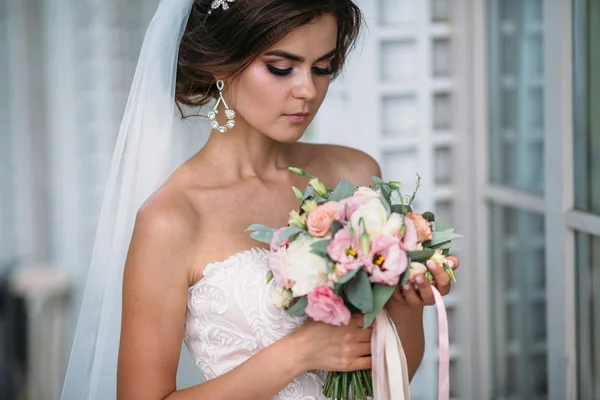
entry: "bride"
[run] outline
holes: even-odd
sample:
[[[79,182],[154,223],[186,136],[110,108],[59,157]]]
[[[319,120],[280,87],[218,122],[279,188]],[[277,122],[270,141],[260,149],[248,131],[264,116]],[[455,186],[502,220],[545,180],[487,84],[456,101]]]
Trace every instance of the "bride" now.
[[[350,371],[370,368],[371,329],[362,329],[362,315],[354,315],[349,326],[336,327],[291,316],[271,304],[271,287],[265,280],[267,251],[244,232],[254,222],[276,227],[286,225],[288,211],[298,204],[291,187],[305,187],[308,181],[287,171],[291,165],[315,173],[331,187],[341,178],[368,185],[371,175],[380,175],[379,165],[363,152],[345,147],[307,144],[298,142],[321,106],[333,77],[340,71],[358,35],[363,16],[352,0],[162,0],[146,35],[114,157],[84,299],[62,397],[66,400],[107,399],[322,399],[323,371]],[[410,377],[418,369],[424,350],[422,308],[435,302],[430,284],[420,275],[415,284],[399,288],[385,307],[395,322],[406,352]],[[178,391],[176,382],[182,339],[206,382]],[[438,290],[444,295],[450,291],[450,280],[439,265],[429,264]],[[184,141],[211,130],[210,136],[201,150]],[[450,263],[457,268],[458,260],[452,256]],[[209,119],[192,115],[209,113]],[[191,157],[182,156],[193,148]]]

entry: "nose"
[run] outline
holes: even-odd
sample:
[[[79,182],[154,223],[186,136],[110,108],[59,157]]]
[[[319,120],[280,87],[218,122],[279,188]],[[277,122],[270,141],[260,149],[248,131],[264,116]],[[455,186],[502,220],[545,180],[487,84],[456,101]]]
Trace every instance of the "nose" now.
[[[295,84],[294,89],[292,93],[295,98],[304,100],[309,101],[315,99],[317,95],[317,90],[312,72],[312,71],[307,72],[309,73],[297,74],[298,78]]]

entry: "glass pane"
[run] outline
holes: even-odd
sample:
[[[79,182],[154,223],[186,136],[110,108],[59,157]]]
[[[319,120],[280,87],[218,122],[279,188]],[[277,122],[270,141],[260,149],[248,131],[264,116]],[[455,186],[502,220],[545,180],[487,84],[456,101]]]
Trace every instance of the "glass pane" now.
[[[578,345],[578,381],[579,397],[583,399],[595,399],[600,398],[600,237],[591,236],[581,233],[577,233],[577,275],[578,279],[577,288],[578,303],[577,307]]]
[[[0,276],[4,274],[14,260],[15,255],[15,240],[14,236],[15,226],[14,216],[13,212],[14,208],[13,196],[14,192],[12,183],[13,175],[11,159],[11,143],[10,126],[9,79],[8,62],[7,23],[8,16],[5,8],[7,3],[0,1],[0,58],[2,61],[0,63]]]
[[[600,76],[597,72],[600,68],[600,3],[596,1],[590,1],[588,6],[590,10],[586,13],[587,23],[578,25],[581,31],[577,33],[583,37],[580,43],[581,48],[575,47],[575,63],[577,70],[575,76],[575,106],[574,111],[576,120],[574,145],[575,175],[575,197],[576,207],[582,210],[600,214],[600,112]]]
[[[544,216],[502,206],[491,204],[490,209],[490,268],[492,305],[491,309],[493,356],[493,398],[531,399],[544,398],[547,394],[547,375],[546,371],[547,355],[545,253]]]
[[[490,180],[495,183],[540,194],[544,192],[544,131],[543,44],[543,33],[541,28],[542,6],[540,0],[488,0],[488,23],[489,129]]]

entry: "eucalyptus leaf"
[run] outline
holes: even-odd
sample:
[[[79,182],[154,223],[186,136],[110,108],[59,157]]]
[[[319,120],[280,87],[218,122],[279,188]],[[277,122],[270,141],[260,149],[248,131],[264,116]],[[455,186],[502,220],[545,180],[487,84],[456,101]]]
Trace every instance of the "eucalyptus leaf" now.
[[[434,250],[426,249],[418,251],[409,251],[408,254],[412,262],[422,262],[428,260],[435,252]]]
[[[349,302],[363,312],[368,312],[372,311],[373,305],[373,299],[371,285],[366,272],[361,268],[354,278],[344,286],[344,291]]]
[[[365,322],[364,329],[368,328],[372,323],[378,314],[383,308],[392,295],[395,289],[395,286],[391,286],[380,284],[374,284],[372,289],[373,297],[373,310],[365,314]]]
[[[273,236],[276,230],[277,229],[258,224],[250,225],[246,230],[246,232],[251,232],[250,235],[254,240],[265,243],[270,244],[273,238]]]
[[[390,207],[389,197],[383,196],[381,196],[380,199],[388,215],[391,214],[392,210],[391,205]]]
[[[302,198],[302,202],[303,201],[311,197],[313,197],[313,199],[316,195],[313,188],[310,186],[309,185],[306,189]]]
[[[384,181],[380,178],[375,175],[372,175],[371,177],[374,184],[376,185],[380,185],[384,183]]]
[[[447,221],[442,219],[438,216],[436,214],[435,219],[435,231],[438,232],[448,231],[448,230],[452,229],[452,227]]]
[[[320,240],[315,242],[311,244],[311,250],[313,254],[324,257],[328,257],[328,253],[327,251],[328,247],[331,242],[331,239],[323,239],[325,240]]]
[[[400,279],[399,286],[403,286],[404,285],[408,282],[410,275],[409,271],[410,267],[401,275]],[[411,261],[413,260],[408,260]],[[409,264],[410,266],[410,261]]]
[[[329,200],[336,201],[341,201],[341,200],[351,196],[355,193],[358,187],[354,184],[348,181],[344,180],[340,180],[337,186],[329,196]]]
[[[343,227],[342,223],[336,220],[336,221],[333,222],[331,230],[332,230],[332,237],[334,237],[337,232],[341,229],[343,228]]]
[[[447,241],[438,244],[434,246],[427,246],[430,248],[436,250],[443,250],[450,249],[451,247],[451,241]]]
[[[293,226],[286,228],[281,234],[279,238],[280,243],[291,237],[300,233],[305,232],[303,229]]]
[[[360,268],[356,268],[356,269],[350,271],[345,275],[340,278],[338,283],[341,285],[345,284],[351,280],[360,270]]]
[[[305,308],[306,308],[308,304],[308,300],[306,296],[304,296],[298,299],[298,300],[288,311],[290,314],[298,316],[303,316],[305,313]]]
[[[432,246],[434,246],[463,237],[464,236],[456,233],[454,233],[454,229],[449,229],[451,230],[441,231],[436,231],[432,233],[431,247]]]

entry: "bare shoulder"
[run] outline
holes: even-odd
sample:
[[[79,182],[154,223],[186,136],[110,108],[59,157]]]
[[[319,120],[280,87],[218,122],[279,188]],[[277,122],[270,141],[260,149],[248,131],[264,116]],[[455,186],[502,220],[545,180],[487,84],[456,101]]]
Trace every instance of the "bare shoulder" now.
[[[147,273],[151,267],[158,270],[150,271],[158,276],[164,273],[172,274],[178,276],[187,281],[190,268],[191,252],[200,224],[200,215],[193,206],[185,189],[170,179],[165,184],[146,200],[137,213],[126,268],[131,269],[142,269],[141,273]]]
[[[346,146],[336,145],[314,144],[306,144],[314,156],[315,164],[319,165],[318,170],[323,170],[334,179],[346,179],[359,184],[370,184],[372,174],[381,177],[381,170],[377,161],[370,155],[360,150]]]

